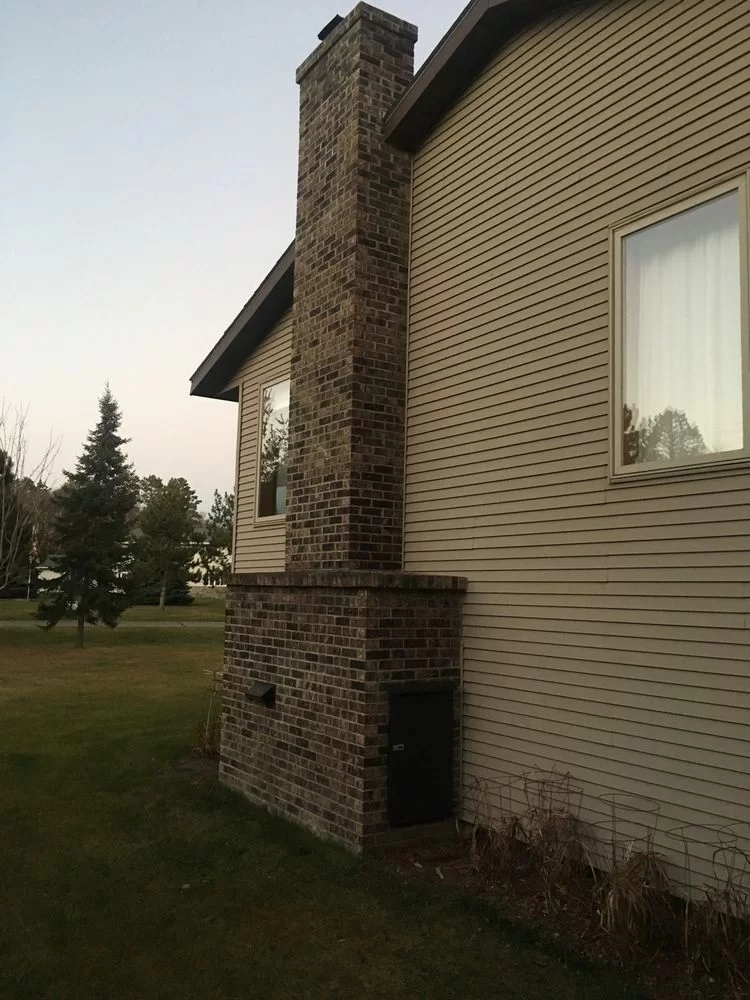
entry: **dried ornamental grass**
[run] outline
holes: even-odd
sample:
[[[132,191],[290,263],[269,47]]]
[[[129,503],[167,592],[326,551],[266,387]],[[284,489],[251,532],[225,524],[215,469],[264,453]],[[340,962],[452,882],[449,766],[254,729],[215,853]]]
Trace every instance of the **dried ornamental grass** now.
[[[668,836],[681,844],[688,883],[688,898],[685,906],[682,935],[684,952],[697,974],[704,973],[726,982],[738,997],[750,996],[750,855],[739,846],[742,824],[723,825],[696,825],[681,827],[669,831]],[[707,850],[711,851],[713,880],[697,885],[693,871],[695,858]]]
[[[223,676],[221,671],[204,671],[213,679],[209,691],[209,698],[206,718],[199,726],[196,750],[201,756],[212,757],[218,756],[220,749],[220,695]]]

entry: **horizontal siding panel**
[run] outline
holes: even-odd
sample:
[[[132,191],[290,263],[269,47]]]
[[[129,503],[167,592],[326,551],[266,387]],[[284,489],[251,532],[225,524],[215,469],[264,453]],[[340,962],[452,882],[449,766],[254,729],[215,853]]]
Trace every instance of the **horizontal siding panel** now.
[[[671,610],[660,610],[634,602],[617,607],[608,605],[596,606],[592,600],[584,605],[551,605],[547,602],[534,605],[508,604],[504,606],[501,619],[504,625],[524,628],[527,619],[535,623],[541,618],[548,618],[553,628],[557,626],[567,631],[576,631],[574,623],[581,622],[615,625],[633,625],[640,635],[642,626],[674,626],[678,628],[738,630],[740,642],[745,630],[746,607],[738,607],[733,610],[710,611],[682,608]],[[472,616],[467,612],[466,623],[474,627],[476,635],[482,636],[482,629],[493,629],[498,620],[496,616]],[[696,639],[703,638],[702,633],[692,632]],[[747,682],[750,687],[750,675]]]
[[[586,165],[588,170],[596,166],[596,157],[604,157],[615,151],[624,157],[651,135],[662,143],[666,125],[672,131],[691,127],[696,118],[705,117],[732,100],[737,58],[742,58],[742,44],[732,37],[732,47],[705,64],[698,65],[689,77],[672,86],[670,99],[667,88],[659,95],[650,95],[649,99],[658,110],[657,115],[645,113],[643,106],[627,97],[621,102],[601,104],[601,110],[581,119],[577,102],[569,105],[574,124],[555,148],[557,154],[552,161],[547,154],[546,136],[553,119],[559,130],[562,110],[558,107],[538,119],[537,140],[530,138],[521,148],[509,147],[502,140],[514,127],[505,115],[495,115],[495,123],[502,122],[499,135],[496,128],[482,133],[482,144],[473,150],[478,166],[473,170],[468,165],[461,182],[471,186],[471,199],[478,204],[484,192],[508,189],[514,175],[522,174],[525,180],[541,173],[545,177],[552,162],[558,169],[568,166],[575,177],[581,165],[577,155],[583,140],[592,146],[592,158]],[[438,198],[441,207],[448,210],[452,202],[463,200],[463,188],[452,174],[426,187],[424,199],[433,202]],[[495,185],[491,185],[487,179],[489,170],[494,174]],[[470,275],[482,261],[476,259],[469,270]],[[464,152],[470,165],[472,150],[470,146]],[[420,193],[415,191],[415,205],[420,206]],[[424,295],[430,285],[426,283],[420,294]]]
[[[677,612],[690,616],[691,623],[700,624],[710,624],[696,620],[693,616],[706,612],[724,615],[746,615],[750,613],[750,599],[743,587],[738,587],[735,597],[724,592],[720,596],[710,597],[701,589],[697,596],[665,593],[662,587],[652,587],[653,593],[645,594],[634,588],[632,594],[622,593],[622,587],[606,585],[600,593],[591,592],[591,588],[584,589],[571,584],[572,593],[562,587],[559,593],[547,590],[542,592],[522,593],[517,586],[506,585],[506,591],[483,588],[483,594],[502,595],[502,616],[506,619],[513,616],[536,616],[546,612],[551,613],[560,608],[584,609],[592,614],[598,611],[608,610],[626,613],[633,611],[645,613]],[[468,604],[467,616],[472,606]],[[744,627],[744,623],[740,622],[738,627]]]
[[[257,455],[261,390],[266,385],[289,377],[291,358],[292,313],[289,309],[238,372],[237,380],[241,387],[241,429],[237,468],[237,509],[234,548],[234,566],[236,572],[270,572],[283,570],[285,563],[285,525],[283,519],[269,523],[256,522],[255,513],[257,478]]]
[[[558,389],[546,390],[544,384],[538,393],[522,389],[512,391],[507,387],[497,396],[489,394],[468,412],[462,402],[447,398],[445,407],[415,407],[414,418],[410,423],[413,448],[434,442],[435,431],[447,432],[449,436],[469,434],[487,426],[490,421],[493,431],[498,427],[505,427],[512,418],[525,421],[546,416],[559,419],[561,415],[566,416],[578,408],[574,404],[579,401],[582,406],[596,406],[608,413],[608,383],[605,375],[601,375],[587,384],[564,385]]]
[[[747,672],[744,668],[744,659],[717,658],[712,655],[701,657],[693,653],[688,658],[676,652],[651,647],[608,649],[603,645],[589,647],[580,643],[567,646],[550,641],[550,636],[542,636],[537,643],[507,640],[501,644],[489,640],[482,649],[482,640],[477,638],[467,645],[472,654],[473,669],[488,676],[488,682],[504,683],[506,674],[523,672],[526,667],[539,671],[560,671],[562,675],[580,673],[619,679],[635,677],[643,679],[649,677],[667,684],[685,684],[690,687],[714,685],[716,676],[726,677],[727,690],[738,684],[746,691]],[[660,724],[665,730],[682,724],[672,716],[666,716],[655,707],[660,717]],[[743,739],[750,740],[750,734],[746,727],[741,734]],[[540,684],[537,689],[546,695],[545,684]],[[588,707],[593,710],[595,703],[587,701]],[[537,677],[543,681],[548,674]]]
[[[421,552],[414,552],[414,562],[420,560],[433,568],[424,572],[436,573],[435,565],[442,561],[446,574],[466,576],[478,583],[483,579],[516,570],[537,573],[544,571],[585,574],[600,571],[602,579],[614,579],[619,573],[621,579],[636,579],[651,572],[655,562],[659,563],[658,573],[653,573],[656,579],[671,571],[683,571],[677,575],[684,579],[695,579],[698,573],[701,578],[747,580],[748,552],[721,552],[645,553],[633,556],[614,554],[584,557],[544,555],[531,555],[524,559],[506,556],[495,559],[462,556],[451,559],[446,555],[430,558],[436,550],[425,547]]]
[[[629,159],[644,155],[644,160],[653,159],[677,136],[685,142],[693,135],[703,140],[712,133],[710,129],[700,128],[700,120],[711,119],[711,128],[729,130],[738,120],[747,97],[736,90],[733,66],[742,54],[742,44],[733,34],[731,48],[711,67],[701,67],[694,75],[714,70],[714,76],[703,77],[704,87],[694,87],[694,100],[689,102],[690,90],[688,86],[671,113],[665,108],[663,98],[653,98],[659,114],[638,113],[635,108],[618,117],[612,107],[606,107],[600,116],[600,128],[595,131],[590,118],[578,119],[582,124],[579,136],[569,135],[566,142],[557,142],[551,154],[548,146],[523,145],[523,157],[512,159],[502,141],[512,127],[501,114],[502,132],[493,138],[488,134],[483,134],[483,144],[475,177],[463,176],[465,184],[471,184],[471,209],[485,210],[484,199],[488,196],[500,199],[512,197],[516,211],[523,208],[522,192],[527,192],[529,201],[534,201],[530,183],[535,176],[543,176],[547,182],[546,190],[567,186],[570,179],[595,173],[599,160],[616,155]],[[445,178],[453,175],[442,175],[430,186],[429,200],[443,209],[441,224],[446,226],[454,209],[468,201],[457,183],[451,188]],[[576,155],[583,141],[589,146],[590,154],[583,165]],[[559,131],[560,119],[556,109],[548,117],[547,127],[553,124]],[[491,183],[488,173],[491,169],[496,183]],[[420,230],[415,226],[414,235],[418,238]],[[516,177],[526,184],[516,184]]]
[[[568,401],[581,397],[586,398],[593,393],[602,393],[608,384],[604,368],[599,357],[594,358],[583,372],[573,367],[573,372],[556,373],[550,372],[547,382],[538,378],[520,385],[503,384],[501,392],[486,391],[479,396],[475,393],[457,391],[443,397],[437,392],[434,399],[413,401],[414,420],[409,423],[417,441],[422,430],[433,434],[447,429],[454,430],[474,419],[491,419],[498,408],[504,413],[523,415],[523,411],[532,411],[538,414],[549,412],[570,412],[573,408]],[[526,413],[524,418],[528,419],[533,414]]]
[[[428,470],[438,461],[444,470],[463,465],[466,459],[466,447],[469,442],[473,445],[472,455],[477,464],[490,463],[495,459],[506,458],[514,454],[514,448],[527,453],[528,447],[536,444],[551,448],[558,444],[563,447],[569,447],[574,440],[577,447],[591,441],[600,441],[606,439],[608,430],[606,413],[597,412],[593,415],[582,409],[576,409],[574,417],[564,423],[544,418],[538,421],[530,418],[515,424],[506,423],[493,435],[489,435],[481,446],[477,445],[476,436],[468,435],[456,444],[444,444],[428,449],[414,449],[413,460],[415,471],[425,464]],[[486,428],[487,432],[496,429],[491,425]]]
[[[525,135],[537,131],[537,116],[530,118],[528,111],[540,113],[570,102],[571,96],[585,99],[589,107],[603,91],[643,100],[656,88],[638,88],[646,74],[689,49],[691,58],[682,75],[696,63],[701,64],[710,27],[721,40],[723,29],[741,14],[742,0],[724,1],[707,8],[703,0],[672,0],[670,13],[663,4],[660,10],[645,0],[637,13],[633,3],[621,3],[619,12],[610,2],[580,8],[572,17],[557,14],[540,23],[538,32],[532,29],[509,44],[502,58],[489,65],[473,85],[472,100],[463,100],[425,143],[426,159],[415,186],[431,182],[431,170],[439,160],[441,151],[459,141],[465,148],[477,143],[477,128],[489,131],[498,120],[492,111],[506,103],[512,116],[508,119],[513,127],[523,126]],[[657,91],[674,82],[660,73]],[[652,35],[653,23],[659,22],[660,32]],[[527,58],[531,46],[534,50],[533,62]],[[620,74],[602,72],[619,68]],[[629,89],[625,85],[628,80],[636,85]],[[657,60],[648,60],[649,54],[657,55]]]
[[[660,826],[750,820],[750,473],[740,465],[616,484],[609,481],[609,227],[737,175],[750,166],[750,5],[741,0],[708,4],[683,0],[624,0],[589,4],[543,18],[508,44],[464,94],[415,155],[412,220],[405,538],[406,570],[463,575],[469,579],[464,616],[464,786],[534,767],[570,771],[583,788],[586,815],[606,821],[596,795],[609,790],[652,796],[662,803]],[[679,864],[679,848],[661,835],[658,843]],[[710,850],[705,849],[695,870],[710,873]]]
[[[497,697],[497,686],[482,685],[481,677],[466,685],[464,695],[467,714],[473,717],[479,712],[513,713],[522,717],[528,714],[538,717],[550,716],[573,722],[607,732],[610,726],[619,727],[619,731],[648,733],[650,738],[656,741],[710,750],[717,754],[731,753],[733,757],[743,761],[749,752],[746,727],[739,723],[723,720],[695,718],[685,715],[670,715],[665,722],[664,713],[650,706],[599,703],[581,698],[574,692],[568,697],[555,696],[542,687],[518,689],[509,684],[504,687],[501,698]]]
[[[526,372],[538,370],[538,361],[545,360],[548,371],[571,360],[599,355],[602,363],[606,360],[607,345],[600,328],[589,331],[577,331],[562,339],[558,337],[539,338],[539,345],[530,350],[528,343],[506,346],[496,343],[493,351],[494,359],[490,367],[487,363],[487,352],[453,363],[453,383],[466,387],[473,385],[473,379],[478,372],[479,378],[489,375],[503,375],[502,379],[497,380],[498,384],[513,378],[520,377]],[[433,368],[427,373],[414,372],[414,378],[424,383],[427,391],[444,390],[442,384],[444,377]],[[415,392],[415,404],[419,399],[420,393]]]
[[[714,844],[689,844],[690,868],[686,874],[684,867],[685,847],[678,832],[690,823],[703,826],[727,824],[726,809],[696,803],[658,799],[661,809],[655,820],[655,847],[667,861],[673,881],[700,898],[702,885],[710,881],[714,872],[713,860]],[[540,755],[536,758],[518,752],[508,753],[494,746],[492,760],[473,752],[466,753],[467,764],[463,779],[464,814],[472,819],[475,814],[475,785],[477,781],[486,783],[496,814],[500,815],[500,803],[496,788],[508,786],[506,776],[516,778],[512,796],[516,809],[523,809],[526,805],[520,775],[539,766],[548,767],[551,758]],[[602,862],[606,863],[608,846],[611,842],[611,807],[597,796],[613,793],[633,794],[631,780],[593,770],[574,775],[583,791],[580,814],[584,833],[592,850],[596,844],[603,848]],[[618,831],[628,830],[628,823],[638,823],[642,818],[624,812],[618,820]],[[630,827],[631,836],[643,836],[643,827]],[[507,800],[507,793],[503,793],[503,805]]]
[[[553,332],[561,340],[579,331],[591,331],[606,328],[608,317],[608,304],[606,295],[599,294],[587,304],[581,305],[580,298],[573,297],[566,303],[561,302],[559,297],[555,299],[556,307],[553,312],[547,307],[546,316],[541,313],[535,314],[535,329],[540,336]],[[506,346],[523,345],[528,337],[528,317],[524,312],[511,321],[500,299],[494,303],[494,309],[486,313],[486,318],[474,319],[466,329],[466,349],[480,351],[494,348],[501,340]],[[452,360],[455,349],[454,324],[458,324],[456,317],[450,316],[444,322],[439,316],[432,325],[433,337],[410,342],[410,356],[414,362],[414,376],[419,375],[421,366],[425,368],[424,374],[428,377],[433,365],[438,369],[448,361]],[[503,315],[503,326],[498,326],[496,318]]]
[[[727,816],[727,822],[744,822],[746,798],[736,793],[730,799],[724,797],[724,787],[717,791],[711,783],[705,782],[705,795],[695,795],[693,783],[673,773],[667,785],[666,772],[642,768],[638,769],[640,789],[639,794],[657,799],[661,804],[663,813],[679,823],[686,811],[706,817]],[[590,773],[598,785],[611,788],[619,788],[632,777],[635,766],[620,763],[610,757],[597,757],[581,751],[569,752],[573,774],[584,778]],[[474,754],[485,758],[486,764],[494,758],[499,762],[510,752],[513,757],[522,757],[528,745],[526,741],[505,736],[490,743],[467,739],[464,744],[465,762],[470,763]],[[528,767],[533,768],[537,764],[544,769],[550,769],[559,752],[556,743],[547,739],[540,739],[534,742],[538,752],[536,758],[527,756]]]
[[[710,496],[712,504],[722,505],[727,495],[742,487],[744,476],[735,474],[717,474],[709,480],[705,476],[691,479],[668,477],[661,480],[635,484],[619,483],[615,488],[609,489],[606,479],[592,483],[589,479],[583,478],[583,482],[577,472],[572,478],[563,476],[558,480],[543,484],[537,479],[527,485],[515,483],[499,491],[490,486],[470,490],[459,485],[430,490],[429,485],[407,497],[408,510],[422,523],[427,520],[419,516],[425,512],[452,510],[460,514],[467,510],[492,505],[507,517],[511,509],[518,518],[528,513],[533,519],[533,510],[550,508],[558,511],[562,505],[556,501],[557,496],[575,496],[575,505],[587,505],[586,516],[591,514],[590,506],[601,503],[600,512],[604,517],[611,505],[628,502],[638,505],[643,502],[643,514],[664,503],[663,510],[671,509],[672,504],[698,507],[694,498]],[[440,483],[440,477],[436,475],[434,482]]]
[[[456,502],[459,498],[436,502],[432,508],[430,525],[419,525],[423,530],[440,529],[440,520],[455,519],[458,529],[471,524],[480,524],[487,517],[495,527],[500,523],[504,525],[543,522],[557,522],[560,528],[571,526],[569,522],[576,521],[590,525],[592,518],[606,518],[612,526],[624,526],[632,523],[632,515],[638,515],[644,524],[671,523],[673,519],[692,522],[709,521],[728,516],[723,507],[735,508],[731,513],[743,518],[750,515],[747,492],[733,489],[730,482],[725,490],[711,492],[711,507],[707,509],[696,508],[694,497],[696,492],[706,496],[697,483],[693,492],[674,495],[671,491],[655,498],[632,500],[629,493],[614,494],[603,490],[583,491],[576,496],[576,505],[569,508],[561,508],[554,493],[525,499],[524,508],[519,510],[512,497],[503,496],[503,500],[493,501],[481,497],[474,502],[465,504]],[[414,499],[409,506],[416,516],[427,505]]]
[[[716,183],[719,172],[721,177],[736,175],[745,169],[749,126],[747,111],[736,114],[737,134],[726,131],[726,122],[715,140],[722,143],[717,151],[709,141],[697,146],[691,138],[670,150],[684,165],[672,168],[662,161],[650,168],[644,162],[638,165],[649,182],[650,195],[638,194],[644,189],[632,181],[608,181],[595,189],[581,177],[566,187],[567,203],[559,190],[542,205],[530,201],[526,211],[503,227],[496,221],[502,214],[502,205],[493,205],[493,211],[473,221],[479,231],[463,229],[457,222],[445,235],[434,235],[435,260],[412,261],[413,267],[421,263],[439,266],[440,262],[459,253],[467,255],[489,243],[506,253],[520,252],[523,244],[536,239],[539,246],[545,241],[564,239],[568,230],[583,218],[587,227],[603,229],[620,221],[628,215],[645,213],[660,205],[684,198],[693,191]],[[714,162],[708,166],[702,166],[710,153]],[[548,219],[543,225],[537,221],[547,213]],[[581,202],[585,202],[586,210],[582,215]]]
[[[551,517],[534,529],[519,530],[511,536],[497,534],[492,515],[474,521],[472,525],[445,525],[441,527],[434,524],[421,530],[410,530],[410,540],[414,545],[423,542],[440,544],[454,540],[461,551],[483,548],[490,550],[502,550],[557,546],[561,548],[572,546],[583,554],[601,551],[601,544],[633,546],[649,540],[656,542],[679,540],[716,540],[716,547],[750,547],[750,513],[747,507],[739,508],[735,507],[729,513],[731,519],[723,518],[714,510],[696,512],[695,517],[659,517],[656,523],[644,522],[639,529],[637,543],[633,542],[632,517],[610,518],[602,515],[598,522],[593,519],[558,526],[550,523]],[[562,539],[559,532],[562,528],[565,533]],[[747,546],[742,544],[742,539],[747,539]],[[635,547],[630,551],[641,551]]]
[[[682,625],[671,627],[636,621],[634,616],[624,622],[597,621],[592,617],[587,621],[577,620],[574,627],[561,618],[544,618],[538,615],[532,624],[520,622],[502,617],[489,628],[470,620],[472,640],[466,639],[468,649],[474,639],[477,646],[484,640],[494,652],[506,641],[516,641],[529,643],[554,641],[562,644],[581,645],[592,644],[604,649],[609,642],[614,650],[621,644],[625,648],[662,650],[666,652],[680,653],[685,656],[723,657],[747,662],[750,658],[750,629],[712,629]]]
[[[533,656],[533,645],[529,644],[527,653],[517,653],[510,656],[507,650],[486,652],[484,660],[477,654],[473,668],[476,673],[494,675],[498,663],[502,663],[502,684],[512,686],[511,677],[540,682],[540,686],[549,682],[589,687],[592,683],[609,691],[624,691],[674,699],[675,703],[694,702],[701,706],[708,704],[724,705],[727,701],[724,692],[732,692],[739,697],[734,707],[750,709],[750,678],[742,668],[743,658],[719,663],[708,654],[699,661],[697,656],[685,657],[680,665],[674,652],[666,661],[647,652],[639,654],[646,663],[638,663],[638,653],[631,659],[636,662],[612,664],[597,658],[594,649],[589,657],[582,657],[573,652],[567,660],[558,654],[553,657],[543,655]],[[469,647],[479,655],[481,637],[477,635],[477,643]],[[710,671],[705,668],[706,662],[713,662]],[[744,734],[750,742],[750,733]]]
[[[711,609],[731,606],[731,602],[739,600],[750,601],[750,583],[708,583],[702,580],[685,583],[675,582],[667,587],[661,582],[656,583],[642,580],[637,583],[619,582],[599,583],[595,581],[585,582],[540,580],[536,578],[524,580],[523,588],[516,579],[502,580],[495,583],[484,582],[475,604],[480,607],[485,594],[502,599],[497,604],[503,607],[516,604],[524,606],[536,604],[546,607],[553,607],[557,604],[576,606],[610,606],[607,602],[614,602],[613,606],[628,607],[631,601],[647,603],[656,607],[673,607],[698,608],[698,604]],[[467,606],[474,606],[473,595],[470,590],[466,600]]]
[[[487,718],[480,714],[473,714],[469,708],[466,716],[472,720],[472,730],[478,743],[491,743],[506,736],[523,742],[528,734],[534,734],[533,738],[541,742],[552,739],[555,745],[572,753],[582,751],[599,760],[612,761],[622,766],[675,775],[689,783],[705,779],[711,782],[716,797],[728,797],[729,801],[736,801],[738,795],[750,795],[750,780],[742,768],[743,759],[738,760],[726,754],[715,755],[705,751],[690,752],[689,748],[641,737],[622,736],[615,731],[576,724],[574,712],[568,712],[562,722],[552,719],[541,719],[531,715],[525,717],[510,712]]]
[[[579,303],[575,301],[565,315],[566,322],[562,322],[563,311],[561,310],[544,323],[535,324],[540,343],[545,335],[551,336],[551,343],[558,344],[582,334],[601,334],[606,327],[607,311],[601,301],[587,309],[579,309]],[[462,355],[462,362],[467,363],[474,360],[481,361],[489,349],[495,350],[501,343],[510,358],[528,349],[528,320],[524,315],[519,323],[505,323],[502,329],[473,327]],[[447,336],[424,342],[419,351],[413,351],[413,375],[414,379],[429,378],[431,371],[440,371],[447,361],[455,360],[452,338]]]
[[[671,761],[688,762],[692,768],[707,765],[718,771],[717,784],[723,784],[729,775],[732,782],[737,780],[740,787],[747,787],[748,776],[742,769],[750,748],[747,741],[724,735],[718,750],[716,739],[692,730],[665,729],[657,724],[592,714],[586,705],[546,706],[534,702],[528,703],[511,690],[503,699],[502,704],[486,705],[483,699],[466,694],[464,702],[466,716],[477,733],[500,734],[506,729],[537,731],[540,727],[549,734],[569,737],[574,732],[582,743],[598,744],[599,753],[603,744],[616,746],[623,752],[635,747],[655,758]]]

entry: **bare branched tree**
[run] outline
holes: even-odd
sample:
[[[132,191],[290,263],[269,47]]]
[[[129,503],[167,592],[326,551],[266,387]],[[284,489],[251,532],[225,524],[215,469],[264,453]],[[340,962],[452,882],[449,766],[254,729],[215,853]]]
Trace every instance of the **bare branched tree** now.
[[[35,532],[40,491],[47,485],[59,448],[59,442],[50,438],[40,455],[33,460],[29,459],[27,432],[28,409],[13,409],[3,399],[0,403],[0,591],[7,587],[19,570],[34,560]]]

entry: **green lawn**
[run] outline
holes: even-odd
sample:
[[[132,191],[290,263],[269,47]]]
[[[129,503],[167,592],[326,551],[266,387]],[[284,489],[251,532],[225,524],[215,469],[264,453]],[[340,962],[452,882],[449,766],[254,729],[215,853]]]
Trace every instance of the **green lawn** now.
[[[334,998],[560,1000],[613,1000],[632,996],[609,973],[570,963],[507,929],[482,906],[431,896],[254,808],[185,762],[207,703],[208,675],[219,666],[221,635],[217,630],[91,630],[85,650],[72,649],[69,633],[6,629],[0,635],[0,980],[0,997],[62,1000],[290,998]]]
[[[122,617],[122,622],[145,621],[185,622],[189,621],[204,622],[223,621],[225,604],[221,599],[198,596],[191,605],[167,607],[162,611],[156,606],[138,606],[129,608]],[[0,600],[0,621],[21,621],[32,618],[37,608],[37,602],[20,599],[6,600]]]

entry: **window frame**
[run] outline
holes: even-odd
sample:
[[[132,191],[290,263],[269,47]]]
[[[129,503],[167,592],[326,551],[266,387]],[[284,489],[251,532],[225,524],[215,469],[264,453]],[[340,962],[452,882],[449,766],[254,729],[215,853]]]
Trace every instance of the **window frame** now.
[[[735,466],[747,465],[750,459],[750,235],[748,231],[750,178],[750,170],[658,209],[634,216],[610,227],[610,440],[610,480],[615,483],[726,469]],[[740,316],[743,429],[744,448],[733,451],[696,456],[683,463],[650,462],[627,465],[623,463],[623,425],[624,341],[623,318],[623,262],[622,243],[626,237],[733,192],[738,192],[738,221],[740,256]]]
[[[259,384],[258,388],[256,442],[255,471],[255,494],[253,506],[253,523],[260,527],[273,525],[285,520],[286,512],[279,514],[263,515],[259,513],[262,442],[263,402],[265,391],[285,382],[290,383],[290,402],[291,400],[291,381],[290,374],[276,376]]]

